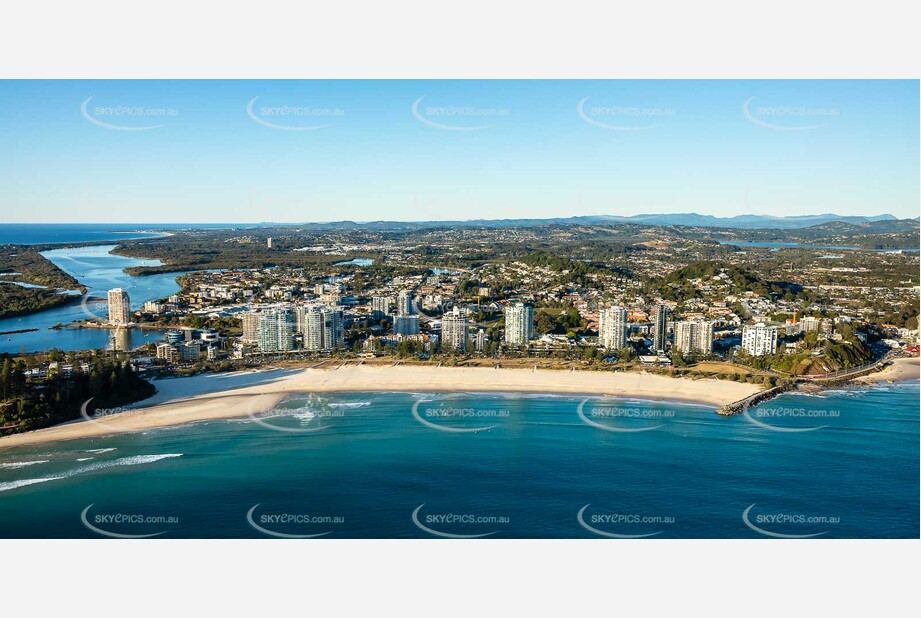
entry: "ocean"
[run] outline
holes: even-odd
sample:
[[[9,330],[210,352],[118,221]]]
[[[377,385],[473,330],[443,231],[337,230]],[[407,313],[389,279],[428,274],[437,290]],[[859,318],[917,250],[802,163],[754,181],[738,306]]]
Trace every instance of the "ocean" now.
[[[241,227],[236,224],[188,224],[136,223],[122,224],[112,223],[100,224],[94,223],[38,224],[2,223],[0,227],[0,244],[16,244],[27,245],[61,243],[87,243],[103,241],[117,241],[157,237],[163,234],[152,230],[164,230],[220,228]]]
[[[750,410],[748,416],[719,417],[707,406],[624,399],[514,394],[345,393],[332,395],[293,395],[270,413],[107,437],[0,450],[0,536],[12,538],[100,538],[119,535],[164,538],[649,538],[917,538],[919,534],[919,384],[915,382],[844,388],[819,395],[788,394]]]
[[[19,244],[28,245],[54,243],[84,243],[102,241],[117,241],[131,239],[156,237],[162,234],[137,231],[141,229],[151,229],[141,227],[137,224],[0,224],[0,245],[7,244]]]

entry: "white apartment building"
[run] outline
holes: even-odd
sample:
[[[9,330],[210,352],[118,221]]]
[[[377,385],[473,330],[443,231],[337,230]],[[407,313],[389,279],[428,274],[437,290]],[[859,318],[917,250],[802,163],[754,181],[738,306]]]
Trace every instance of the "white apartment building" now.
[[[393,302],[393,298],[389,296],[373,296],[371,304],[371,318],[374,320],[379,320],[390,314]]]
[[[475,337],[474,343],[475,351],[481,353],[485,351],[488,340],[488,337],[484,329],[479,329]]]
[[[660,353],[665,351],[667,338],[668,308],[665,304],[658,304],[655,308],[652,327],[653,349]]]
[[[282,308],[269,308],[259,314],[258,327],[258,347],[260,352],[279,352],[294,350],[294,340],[295,320],[292,309]]]
[[[807,333],[810,332],[816,332],[819,330],[821,323],[821,319],[816,317],[808,316],[802,318],[799,323],[801,332]]]
[[[259,321],[260,313],[253,311],[242,313],[242,341],[246,343],[255,343],[258,341],[259,327]]]
[[[505,332],[504,337],[506,344],[513,346],[518,346],[525,345],[533,338],[534,318],[534,312],[532,306],[521,303],[515,303],[506,307],[505,312]]]
[[[416,311],[414,304],[414,298],[412,290],[403,290],[397,298],[397,315],[413,315]]]
[[[444,314],[442,321],[442,337],[443,347],[447,349],[465,350],[467,346],[468,330],[469,325],[466,312],[455,305],[452,312]]]
[[[627,310],[621,306],[603,307],[599,313],[599,345],[606,350],[617,350],[626,347],[628,338]]]
[[[778,337],[778,328],[775,326],[768,326],[762,322],[754,325],[744,325],[742,331],[742,348],[752,355],[758,356],[776,353]]]
[[[306,351],[331,351],[343,347],[344,341],[344,316],[342,310],[319,306],[307,307],[304,316],[303,344]]]
[[[685,354],[690,354],[694,353],[703,354],[708,354],[712,352],[713,340],[713,323],[705,321],[682,321],[676,323],[673,350],[678,353]]]
[[[108,291],[108,323],[112,325],[125,325],[130,323],[130,301],[128,293],[123,288],[115,288]]]
[[[405,290],[399,294],[397,301],[397,311],[398,315],[412,315],[415,313],[414,304],[414,293],[410,290]]]
[[[165,360],[169,363],[173,363],[179,360],[179,353],[177,349],[168,343],[161,343],[156,346],[156,358]]]

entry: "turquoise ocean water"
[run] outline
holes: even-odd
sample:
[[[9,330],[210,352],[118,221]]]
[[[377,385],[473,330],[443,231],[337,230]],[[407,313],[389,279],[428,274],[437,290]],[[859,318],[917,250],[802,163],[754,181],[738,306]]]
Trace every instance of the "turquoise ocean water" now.
[[[190,538],[624,538],[917,538],[919,534],[919,386],[914,382],[868,387],[850,387],[816,396],[788,394],[750,411],[749,416],[717,417],[710,407],[662,402],[541,395],[366,393],[293,396],[270,413],[239,419],[203,422],[139,433],[0,450],[0,537],[99,538],[122,535]]]

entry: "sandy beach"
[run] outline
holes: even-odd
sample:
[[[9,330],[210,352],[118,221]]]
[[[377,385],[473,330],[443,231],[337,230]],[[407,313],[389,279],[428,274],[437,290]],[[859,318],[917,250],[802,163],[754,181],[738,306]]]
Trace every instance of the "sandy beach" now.
[[[855,379],[855,382],[870,384],[884,382],[894,382],[910,380],[918,380],[921,375],[921,364],[918,357],[914,358],[902,358],[894,359],[890,365],[878,372],[863,376]]]
[[[608,372],[433,367],[419,366],[371,366],[349,365],[334,369],[275,370],[202,375],[193,377],[156,380],[157,394],[134,405],[131,410],[88,421],[80,420],[40,430],[0,438],[0,448],[137,431],[198,421],[241,417],[269,410],[287,396],[298,393],[383,391],[396,392],[524,392],[533,393],[603,395],[699,403],[716,407],[741,399],[761,389],[755,385],[722,380],[675,378],[639,372],[614,373]]]

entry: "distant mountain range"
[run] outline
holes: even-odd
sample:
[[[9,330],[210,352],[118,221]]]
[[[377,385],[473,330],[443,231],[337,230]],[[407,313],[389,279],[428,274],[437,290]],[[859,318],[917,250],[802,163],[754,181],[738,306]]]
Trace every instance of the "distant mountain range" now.
[[[629,217],[606,216],[603,220],[652,225],[678,225],[704,227],[716,227],[746,229],[793,229],[804,228],[831,222],[840,222],[853,224],[897,220],[895,216],[888,214],[873,216],[844,216],[833,214],[806,215],[783,217],[777,217],[761,215],[739,215],[732,217],[718,217],[693,213],[679,213],[675,214],[663,214],[637,215]]]
[[[664,226],[683,226],[746,229],[801,229],[831,223],[864,224],[888,221],[900,221],[895,216],[888,214],[873,216],[846,216],[827,214],[778,217],[759,215],[740,215],[732,217],[719,217],[694,213],[676,213],[672,214],[644,214],[629,216],[604,215],[579,216],[563,218],[529,219],[479,219],[460,221],[417,221],[413,222],[381,221],[363,222],[343,221],[324,223],[303,223],[299,227],[327,229],[354,229],[377,230],[412,229],[435,227],[526,227],[557,224],[584,224],[589,225],[628,224]],[[290,226],[295,224],[264,223],[259,226]]]

